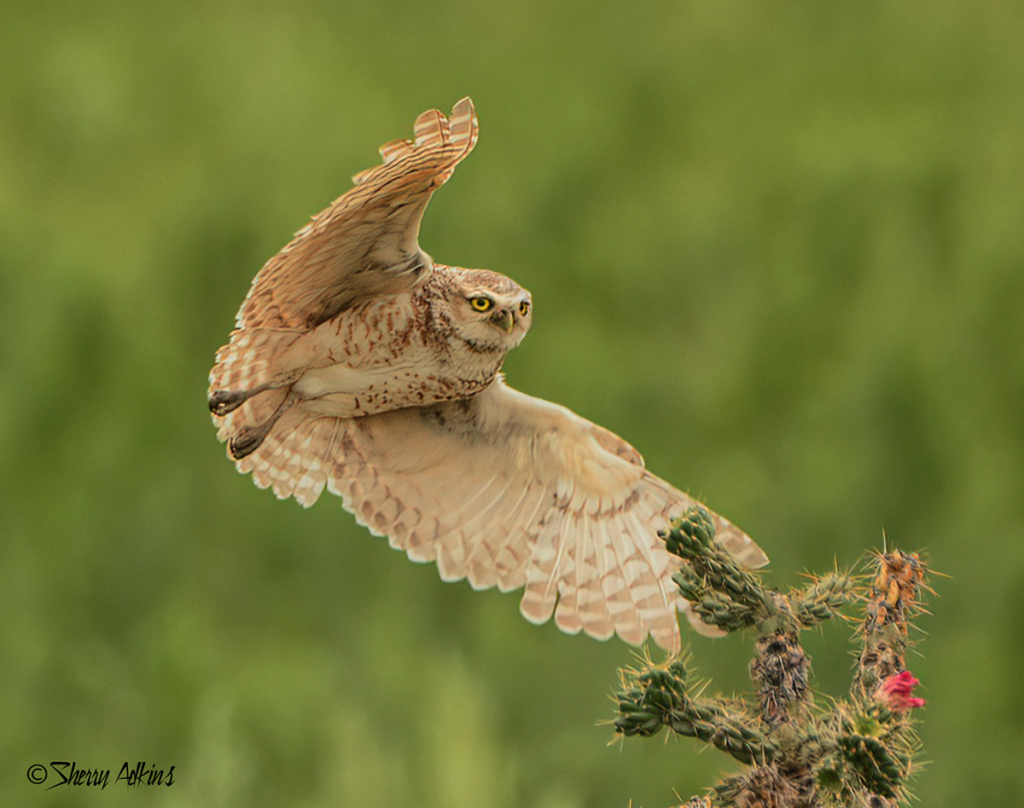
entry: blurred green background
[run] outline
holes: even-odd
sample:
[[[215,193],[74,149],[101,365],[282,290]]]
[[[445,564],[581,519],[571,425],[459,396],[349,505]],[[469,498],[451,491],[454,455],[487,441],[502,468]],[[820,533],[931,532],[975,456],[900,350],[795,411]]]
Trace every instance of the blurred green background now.
[[[1024,5],[1004,1],[714,3],[382,2],[6,2],[0,35],[0,800],[4,805],[315,806],[665,806],[714,782],[730,761],[695,744],[638,740],[608,746],[616,669],[631,662],[632,649],[531,626],[517,615],[517,597],[440,583],[434,567],[414,565],[363,530],[328,496],[309,512],[257,489],[226,460],[205,410],[206,373],[256,270],[315,212],[349,187],[350,175],[377,162],[377,145],[409,134],[417,113],[473,96],[483,139],[428,212],[420,243],[440,261],[505,271],[535,294],[535,328],[505,366],[515,387],[569,406],[636,444],[652,469],[743,525],[772,555],[774,585],[797,584],[800,572],[851,564],[883,539],[928,552],[941,578],[914,669],[928,702],[920,727],[930,765],[916,784],[923,805],[1011,805],[1024,800],[1024,225]],[[27,766],[56,759],[115,770],[125,761],[176,767],[173,788],[44,789],[26,782]],[[700,672],[728,690],[745,688],[748,639],[691,640]],[[835,625],[807,639],[822,691],[845,691],[852,663],[846,629]]]

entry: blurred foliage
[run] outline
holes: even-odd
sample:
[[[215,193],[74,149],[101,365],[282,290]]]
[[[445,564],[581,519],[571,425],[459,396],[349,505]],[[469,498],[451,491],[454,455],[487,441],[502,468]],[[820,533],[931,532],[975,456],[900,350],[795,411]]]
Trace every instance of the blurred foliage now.
[[[440,583],[434,568],[412,565],[358,527],[331,497],[307,512],[257,489],[226,460],[205,412],[206,373],[254,273],[311,215],[349,187],[349,175],[376,162],[375,146],[408,133],[418,112],[472,95],[480,111],[482,142],[429,210],[420,241],[440,261],[503,270],[535,293],[535,328],[505,367],[514,386],[569,406],[632,441],[654,470],[742,524],[773,556],[773,586],[796,585],[799,570],[848,566],[885,531],[907,549],[925,548],[941,572],[925,656],[910,663],[928,701],[920,729],[931,765],[914,788],[924,804],[1013,805],[1024,796],[1024,645],[1024,6],[1003,1],[718,3],[377,2],[7,2],[0,27],[0,564],[0,802],[23,805],[388,806],[661,806],[718,778],[721,761],[688,743],[607,745],[608,694],[633,651],[523,622],[514,597]],[[124,795],[122,787],[43,790],[25,780],[29,764],[64,759],[115,770],[125,761],[177,766],[174,787]],[[743,642],[693,640],[719,686],[742,689]],[[842,688],[853,662],[832,634],[807,641],[823,690]]]

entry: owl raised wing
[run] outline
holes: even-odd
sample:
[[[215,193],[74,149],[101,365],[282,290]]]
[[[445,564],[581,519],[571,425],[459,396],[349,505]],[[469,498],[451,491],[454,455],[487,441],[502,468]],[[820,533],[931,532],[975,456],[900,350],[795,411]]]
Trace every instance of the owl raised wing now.
[[[457,166],[475,147],[479,131],[473,102],[467,97],[455,104],[450,119],[434,109],[421,114],[414,123],[415,139],[393,141],[379,148],[384,163],[353,176],[354,187],[297,232],[293,239],[258,272],[237,317],[238,329],[275,328],[308,330],[331,318],[360,299],[405,291],[420,283],[432,268],[432,260],[418,246],[419,223],[434,191],[448,180]]]
[[[257,273],[236,317],[236,328],[217,354],[217,362],[210,374],[210,407],[216,413],[224,416],[258,394],[294,380],[294,373],[301,368],[303,352],[293,350],[299,337],[359,302],[382,295],[400,293],[423,283],[433,271],[433,260],[417,245],[420,221],[434,191],[448,181],[457,166],[475,147],[479,131],[473,101],[465,97],[454,106],[450,120],[437,110],[426,111],[415,120],[413,140],[395,140],[379,148],[384,163],[353,176],[354,187],[313,218]],[[265,418],[273,418],[284,399],[270,393],[249,406]]]

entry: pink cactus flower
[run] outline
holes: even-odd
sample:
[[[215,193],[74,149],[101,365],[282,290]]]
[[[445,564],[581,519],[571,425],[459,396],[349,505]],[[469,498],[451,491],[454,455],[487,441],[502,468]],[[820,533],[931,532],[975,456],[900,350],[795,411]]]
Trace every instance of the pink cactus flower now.
[[[876,696],[879,700],[883,701],[895,712],[904,712],[911,709],[922,708],[925,704],[925,699],[912,696],[914,687],[921,683],[908,671],[903,671],[884,680],[877,691]]]

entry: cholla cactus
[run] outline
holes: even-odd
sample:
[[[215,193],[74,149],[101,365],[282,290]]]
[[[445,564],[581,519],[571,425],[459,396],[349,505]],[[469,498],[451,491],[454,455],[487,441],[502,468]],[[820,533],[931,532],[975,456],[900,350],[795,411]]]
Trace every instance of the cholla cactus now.
[[[910,713],[925,703],[912,692],[918,681],[904,666],[911,622],[920,612],[927,567],[917,555],[895,551],[870,555],[871,584],[859,586],[851,574],[836,571],[811,581],[808,586],[783,594],[764,587],[760,575],[742,568],[714,542],[714,526],[704,511],[692,508],[663,535],[669,551],[686,561],[674,579],[700,619],[729,632],[752,627],[757,634],[750,674],[757,691],[753,699],[704,695],[706,683],[693,681],[688,657],[676,655],[657,665],[647,658],[639,668],[622,670],[615,730],[624,735],[654,736],[664,728],[715,746],[748,766],[744,772],[720,782],[709,795],[693,797],[685,806],[754,808],[845,807],[883,808],[904,802],[918,747]],[[861,649],[850,693],[844,698],[816,705],[810,691],[810,662],[801,645],[799,632],[840,614],[843,607],[860,600],[864,614],[856,633]]]

